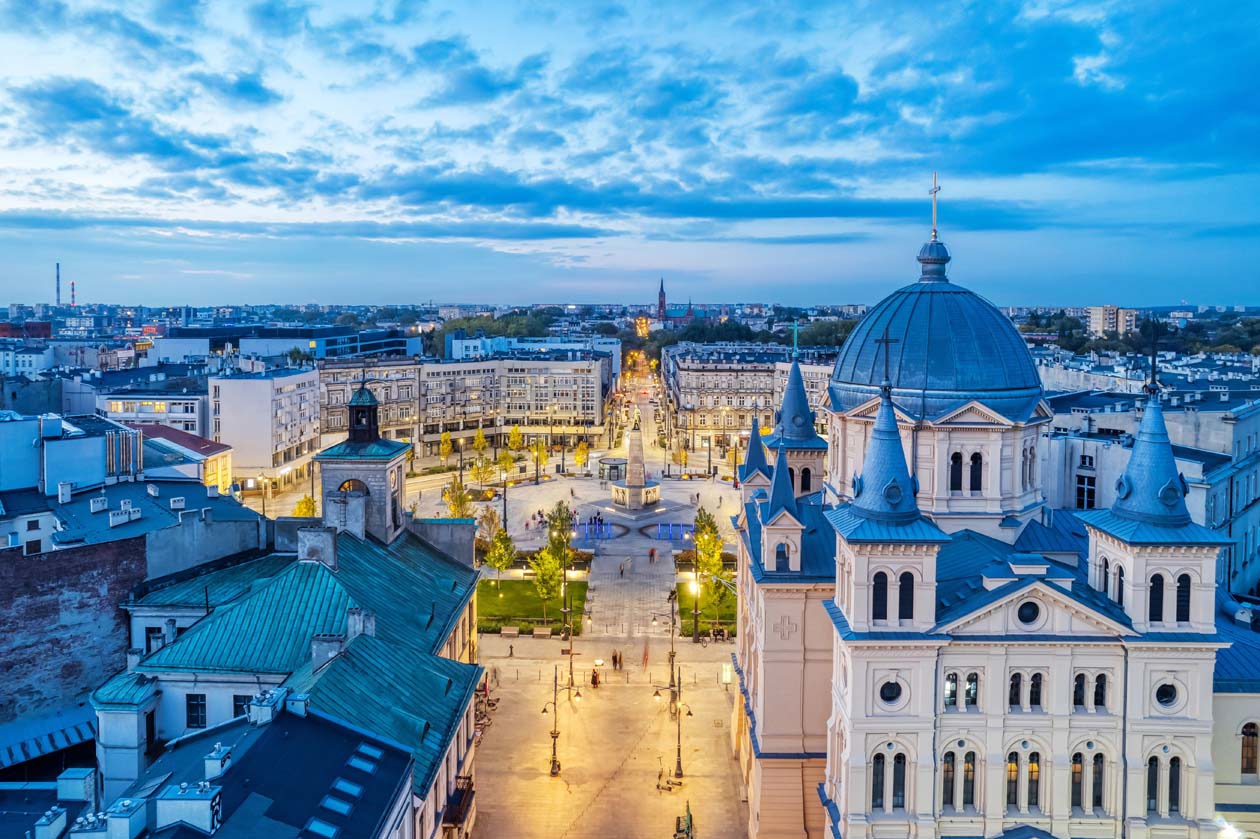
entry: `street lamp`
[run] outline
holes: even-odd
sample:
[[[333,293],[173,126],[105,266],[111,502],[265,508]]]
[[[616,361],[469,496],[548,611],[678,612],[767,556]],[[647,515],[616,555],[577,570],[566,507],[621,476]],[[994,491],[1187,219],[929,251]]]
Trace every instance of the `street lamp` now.
[[[558,695],[561,689],[558,683],[558,666],[555,666],[553,673],[553,699],[549,702],[545,703],[541,713],[547,716],[549,707],[553,714],[552,727],[550,733],[552,743],[551,752],[550,775],[554,777],[559,775],[561,771],[561,765],[558,759],[557,750],[557,743],[559,735],[558,722]],[[563,690],[573,691],[573,701],[581,701],[581,691],[571,686]]]
[[[699,603],[700,589],[698,565],[698,549],[694,551],[695,557],[693,563],[694,579],[690,586],[693,599],[693,643],[699,643]]]

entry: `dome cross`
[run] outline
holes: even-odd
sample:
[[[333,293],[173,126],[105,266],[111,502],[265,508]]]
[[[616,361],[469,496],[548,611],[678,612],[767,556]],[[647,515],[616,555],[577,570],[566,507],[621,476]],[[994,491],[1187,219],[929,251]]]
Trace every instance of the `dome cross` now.
[[[937,178],[937,172],[933,171],[932,187],[929,191],[932,204],[932,218],[931,241],[936,241],[938,237],[937,230],[937,195],[940,191]]]

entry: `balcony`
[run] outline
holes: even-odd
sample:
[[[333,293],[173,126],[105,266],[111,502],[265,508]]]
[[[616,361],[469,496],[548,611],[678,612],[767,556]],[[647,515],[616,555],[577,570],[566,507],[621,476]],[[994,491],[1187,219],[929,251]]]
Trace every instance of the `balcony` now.
[[[475,794],[475,788],[472,776],[457,776],[455,791],[449,796],[443,813],[442,822],[444,826],[463,826],[471,812]]]

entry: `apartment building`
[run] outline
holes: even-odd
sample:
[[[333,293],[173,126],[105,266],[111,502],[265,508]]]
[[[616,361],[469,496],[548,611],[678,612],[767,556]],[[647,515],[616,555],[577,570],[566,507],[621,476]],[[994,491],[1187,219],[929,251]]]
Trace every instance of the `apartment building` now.
[[[319,373],[313,368],[282,368],[261,372],[227,374],[209,377],[212,439],[232,446],[235,481],[246,491],[269,491],[276,488],[286,488],[309,476],[311,458],[320,446],[320,414]]]
[[[1111,305],[1086,307],[1089,332],[1092,337],[1101,337],[1110,333],[1116,333],[1121,336],[1128,334],[1137,328],[1138,311],[1131,309],[1126,309]]]

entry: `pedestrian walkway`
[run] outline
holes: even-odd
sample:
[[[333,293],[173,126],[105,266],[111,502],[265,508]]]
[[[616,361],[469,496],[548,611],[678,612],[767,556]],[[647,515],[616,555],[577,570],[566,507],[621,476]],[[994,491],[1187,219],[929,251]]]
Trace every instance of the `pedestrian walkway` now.
[[[596,638],[632,638],[668,634],[668,620],[658,620],[657,626],[652,625],[653,615],[669,615],[668,595],[675,582],[675,567],[669,552],[669,543],[661,542],[655,543],[635,533],[602,546],[592,565],[587,595],[591,619],[587,626],[586,635]],[[655,564],[649,561],[649,550],[656,546],[657,558]]]

